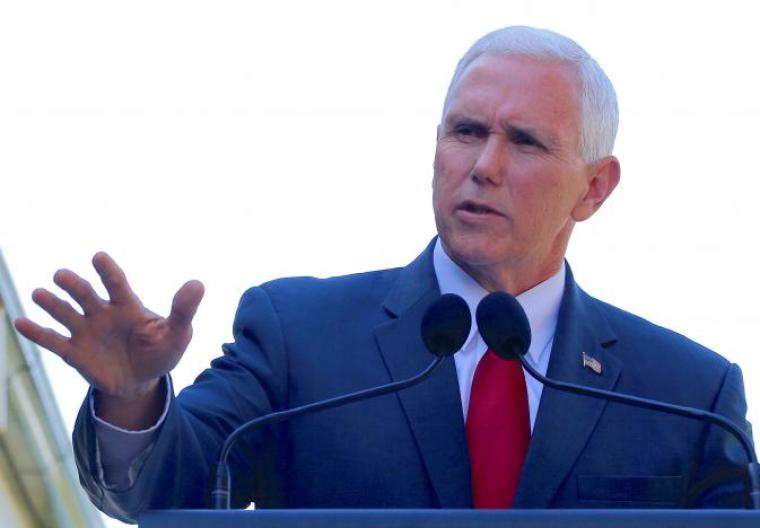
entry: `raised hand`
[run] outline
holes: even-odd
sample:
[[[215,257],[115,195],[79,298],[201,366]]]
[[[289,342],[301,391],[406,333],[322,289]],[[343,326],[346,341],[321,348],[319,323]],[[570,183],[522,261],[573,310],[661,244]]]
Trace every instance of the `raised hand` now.
[[[77,312],[69,303],[44,289],[34,290],[32,297],[35,302],[69,330],[71,336],[67,337],[25,318],[15,320],[16,329],[25,337],[58,355],[75,369],[102,394],[104,401],[119,404],[124,407],[139,403],[148,395],[156,392],[158,381],[178,363],[192,336],[192,319],[203,296],[203,285],[197,281],[190,281],[183,285],[175,295],[169,316],[164,318],[145,308],[131,289],[122,270],[110,256],[102,252],[94,255],[93,264],[109,295],[109,300],[101,299],[88,282],[70,270],[58,270],[54,276],[54,282],[65,291],[79,304],[83,313]]]

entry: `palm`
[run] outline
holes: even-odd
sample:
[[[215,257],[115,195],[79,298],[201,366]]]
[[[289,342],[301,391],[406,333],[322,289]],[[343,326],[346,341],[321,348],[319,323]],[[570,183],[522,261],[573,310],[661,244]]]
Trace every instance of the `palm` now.
[[[16,321],[17,329],[30,340],[56,353],[80,372],[87,381],[102,392],[114,396],[128,398],[138,393],[157,378],[168,372],[176,365],[189,342],[192,334],[191,320],[203,295],[203,286],[195,281],[188,282],[176,293],[169,317],[163,318],[146,309],[131,290],[122,271],[111,258],[101,252],[92,260],[109,294],[108,302],[98,297],[89,283],[72,272],[63,270],[56,273],[54,279],[82,308],[82,315],[70,305],[44,289],[35,290],[33,300],[70,331],[72,337],[68,338],[26,319]]]
[[[130,385],[138,385],[160,376],[173,368],[179,359],[184,348],[170,329],[167,320],[145,310],[126,307],[93,315],[89,325],[73,332],[70,341],[73,351],[70,363],[79,369],[85,378],[101,391],[112,394],[118,394],[128,389]],[[86,361],[85,355],[89,356],[91,360]]]

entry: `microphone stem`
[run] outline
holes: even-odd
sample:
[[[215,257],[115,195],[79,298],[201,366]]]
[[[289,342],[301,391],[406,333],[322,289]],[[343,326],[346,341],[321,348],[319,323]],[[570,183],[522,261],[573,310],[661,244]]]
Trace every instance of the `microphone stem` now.
[[[547,378],[535,370],[527,361],[523,355],[518,357],[524,369],[534,378],[545,385],[560,390],[586,396],[618,402],[652,410],[667,412],[689,418],[708,421],[727,430],[738,439],[745,451],[749,460],[748,470],[749,476],[748,485],[750,498],[754,509],[760,509],[760,466],[754,451],[750,437],[733,422],[722,416],[708,411],[651,400],[635,396],[558,381]]]
[[[230,487],[229,471],[226,460],[232,447],[239,436],[251,429],[278,423],[305,413],[318,411],[353,402],[383,395],[410,387],[418,383],[435,371],[442,361],[444,357],[436,357],[422,372],[412,377],[392,383],[358,391],[326,400],[311,403],[266,415],[245,423],[237,428],[229,435],[222,448],[215,473],[215,488],[212,493],[215,509],[230,509],[229,491]]]
[[[750,462],[748,468],[749,477],[750,497],[752,503],[753,509],[760,510],[760,464],[754,462]]]

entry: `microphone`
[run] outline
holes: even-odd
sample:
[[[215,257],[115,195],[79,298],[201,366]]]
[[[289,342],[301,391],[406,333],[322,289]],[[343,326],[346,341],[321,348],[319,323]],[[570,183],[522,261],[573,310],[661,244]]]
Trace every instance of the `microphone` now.
[[[227,459],[234,444],[242,434],[264,426],[279,423],[297,416],[391,393],[416,385],[432,374],[445,358],[454,354],[463,346],[469,334],[472,322],[469,307],[461,297],[453,294],[444,294],[428,307],[423,317],[420,328],[422,339],[428,351],[436,357],[421,373],[407,379],[366,389],[262,416],[241,425],[228,436],[220,452],[219,459],[215,469],[212,498],[215,509],[230,509],[231,480]]]
[[[505,360],[519,360],[529,375],[545,385],[558,390],[686,417],[712,423],[728,431],[739,440],[745,451],[749,460],[748,469],[748,491],[753,509],[760,509],[760,467],[749,436],[733,422],[718,414],[691,407],[671,404],[649,399],[550,379],[537,372],[525,359],[531,340],[530,326],[526,315],[519,303],[512,295],[504,292],[494,292],[483,298],[476,309],[476,321],[483,340],[494,353]]]

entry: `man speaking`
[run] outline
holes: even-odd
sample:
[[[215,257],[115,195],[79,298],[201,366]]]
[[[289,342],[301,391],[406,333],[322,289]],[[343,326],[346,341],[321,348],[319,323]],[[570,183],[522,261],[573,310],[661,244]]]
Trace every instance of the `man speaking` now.
[[[718,355],[677,334],[588,296],[576,283],[564,257],[574,225],[593,216],[618,185],[621,167],[612,152],[618,122],[615,89],[599,66],[576,42],[547,30],[511,26],[484,36],[460,60],[445,98],[434,160],[433,204],[438,236],[406,267],[321,280],[310,278],[281,279],[249,290],[242,297],[234,323],[234,340],[193,385],[174,396],[169,375],[192,338],[191,321],[204,293],[201,283],[189,281],[176,294],[169,317],[160,317],[142,305],[114,260],[100,252],[92,261],[110,297],[102,300],[88,283],[69,270],[58,270],[54,281],[80,305],[82,313],[46,290],[35,290],[33,300],[71,331],[70,339],[22,318],[15,323],[20,334],[61,356],[89,381],[93,387],[81,410],[73,437],[82,483],[99,509],[127,521],[146,509],[209,507],[209,478],[224,439],[240,424],[261,415],[413,376],[431,361],[418,332],[425,309],[444,292],[462,295],[472,311],[488,292],[505,291],[515,295],[527,314],[533,338],[526,356],[535,369],[555,379],[714,411],[749,430],[740,369]],[[515,363],[496,359],[474,327],[463,347],[424,383],[401,392],[302,417],[244,437],[232,452],[233,505],[243,507],[253,500],[258,507],[405,508],[628,508],[743,506],[745,455],[738,442],[717,428],[695,421],[542,388]]]

